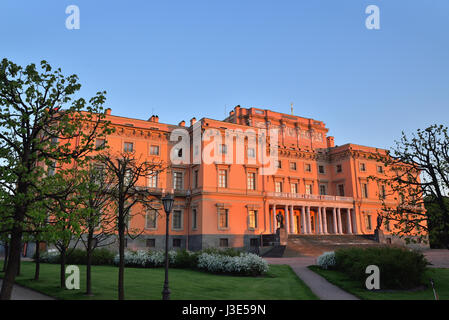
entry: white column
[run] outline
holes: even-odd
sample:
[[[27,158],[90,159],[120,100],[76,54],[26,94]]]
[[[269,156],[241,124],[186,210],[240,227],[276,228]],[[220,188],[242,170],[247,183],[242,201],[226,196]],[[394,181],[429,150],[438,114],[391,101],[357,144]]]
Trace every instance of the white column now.
[[[323,207],[322,209],[322,213],[324,224],[324,233],[327,234],[328,234],[327,220],[326,207]]]
[[[337,233],[342,234],[343,234],[342,226],[341,217],[341,209],[339,208],[337,208],[337,212],[338,222],[339,232]]]
[[[334,234],[337,234],[338,232],[337,226],[338,226],[337,218],[336,213],[336,209],[334,206],[333,211],[333,228]]]
[[[358,233],[357,228],[357,220],[356,213],[354,209],[350,209],[351,215],[351,216],[353,219],[353,233],[356,234]]]
[[[319,234],[322,234],[323,232],[323,227],[322,229],[323,224],[322,222],[321,207],[318,207],[318,212],[317,210],[318,216],[318,230]]]
[[[307,228],[305,212],[305,207],[303,206],[301,206],[301,211],[302,227],[302,232],[303,234],[307,234],[308,232],[307,233]]]
[[[351,209],[348,208],[347,211],[347,215],[348,229],[348,233],[351,234],[352,234],[352,228]]]
[[[290,208],[290,233],[292,233],[293,235],[294,231],[294,222],[293,209],[293,205],[291,205]]]
[[[307,220],[308,232],[310,235],[312,231],[311,224],[310,208],[310,206],[307,206],[306,208],[307,214]]]
[[[288,236],[289,229],[290,227],[289,218],[288,209],[288,205],[285,205],[284,211],[285,229],[285,230]]]
[[[273,210],[272,225],[273,233],[276,233],[276,204],[273,204]]]

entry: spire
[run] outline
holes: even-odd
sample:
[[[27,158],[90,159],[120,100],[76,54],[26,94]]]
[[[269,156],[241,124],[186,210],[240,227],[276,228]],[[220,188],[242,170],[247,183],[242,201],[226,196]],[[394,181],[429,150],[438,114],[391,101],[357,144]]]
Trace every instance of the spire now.
[[[293,109],[293,101],[291,104],[291,115],[293,115],[294,114]]]

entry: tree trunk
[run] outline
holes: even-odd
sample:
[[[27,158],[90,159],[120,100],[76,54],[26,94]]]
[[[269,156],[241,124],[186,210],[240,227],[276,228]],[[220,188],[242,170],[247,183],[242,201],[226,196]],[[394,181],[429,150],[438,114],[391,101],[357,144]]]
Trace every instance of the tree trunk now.
[[[18,261],[17,272],[17,276],[20,276],[21,268],[21,260],[23,248],[22,244],[21,243],[20,250]]]
[[[119,225],[119,273],[118,294],[118,299],[120,300],[124,300],[124,269],[125,265],[124,256],[125,243],[124,238],[124,227]]]
[[[66,279],[65,274],[66,256],[66,249],[65,247],[61,249],[60,256],[60,286],[61,288],[65,288],[65,283]]]
[[[3,280],[0,295],[0,300],[10,300],[17,272],[20,262],[21,249],[22,233],[22,229],[20,225],[15,225],[12,230],[10,244],[8,261],[5,274]]]
[[[91,284],[91,274],[92,254],[92,250],[93,252],[92,246],[93,236],[91,232],[89,231],[88,235],[87,244],[87,252],[86,271],[86,295],[92,295]]]
[[[36,247],[35,256],[35,271],[34,280],[37,281],[39,280],[40,270],[40,254],[39,241],[36,241],[35,243]]]
[[[7,267],[9,252],[9,244],[7,240],[4,244],[4,260],[2,272],[5,272]]]

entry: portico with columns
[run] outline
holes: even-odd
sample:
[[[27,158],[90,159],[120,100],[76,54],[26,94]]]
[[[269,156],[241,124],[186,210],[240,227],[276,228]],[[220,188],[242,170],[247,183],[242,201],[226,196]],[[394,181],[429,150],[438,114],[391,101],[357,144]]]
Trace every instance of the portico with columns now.
[[[329,203],[303,202],[288,202],[277,200],[268,202],[268,207],[270,226],[270,232],[274,234],[280,226],[277,215],[282,214],[283,226],[288,234],[317,235],[336,234],[340,235],[345,234],[357,234],[358,230],[357,225],[357,220],[355,216],[355,211],[353,205],[337,203],[333,204]]]

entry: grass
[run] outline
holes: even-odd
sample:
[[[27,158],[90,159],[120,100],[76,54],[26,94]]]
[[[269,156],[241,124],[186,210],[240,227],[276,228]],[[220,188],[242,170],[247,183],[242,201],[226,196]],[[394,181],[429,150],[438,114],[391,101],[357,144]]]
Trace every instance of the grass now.
[[[309,269],[310,269],[323,277],[333,284],[350,293],[362,299],[369,300],[434,300],[434,295],[430,283],[430,278],[434,279],[435,288],[440,299],[445,300],[449,300],[449,269],[445,268],[429,268],[426,272],[424,278],[426,288],[414,291],[398,290],[372,291],[368,290],[357,281],[352,280],[346,275],[340,271],[328,270],[324,270],[317,266],[310,266]]]
[[[186,269],[169,269],[169,281],[172,299],[181,300],[226,300],[230,299],[283,300],[309,300],[317,298],[307,286],[300,280],[288,265],[270,265],[270,270],[266,275],[259,277],[249,277],[222,275],[218,275]],[[41,264],[40,281],[31,280],[34,274],[34,262],[23,261],[21,267],[21,275],[16,278],[16,283],[59,299],[76,300],[117,299],[118,268],[113,266],[92,266],[92,288],[94,296],[88,297],[84,295],[85,289],[85,266],[80,266],[80,290],[67,290],[59,288],[59,264]],[[141,268],[125,268],[125,298],[131,300],[160,300],[164,277],[164,269],[160,268],[145,269]],[[0,277],[4,276],[0,272]]]

